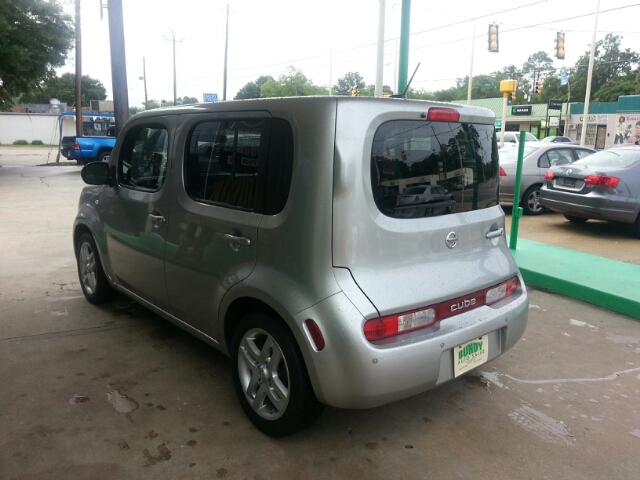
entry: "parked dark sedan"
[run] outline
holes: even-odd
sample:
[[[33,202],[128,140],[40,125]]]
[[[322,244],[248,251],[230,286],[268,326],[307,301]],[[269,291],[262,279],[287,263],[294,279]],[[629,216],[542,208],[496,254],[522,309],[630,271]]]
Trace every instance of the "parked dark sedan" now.
[[[550,167],[545,176],[545,182],[540,192],[540,202],[544,207],[563,214],[570,222],[583,223],[590,219],[595,219],[632,224],[635,235],[640,237],[640,146],[628,146],[604,150],[579,160],[570,165]]]

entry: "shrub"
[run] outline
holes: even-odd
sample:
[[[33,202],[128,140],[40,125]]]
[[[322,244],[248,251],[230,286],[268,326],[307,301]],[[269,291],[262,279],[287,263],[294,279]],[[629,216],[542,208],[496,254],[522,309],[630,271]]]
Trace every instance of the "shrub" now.
[[[31,143],[31,145],[44,145],[44,143],[40,140],[33,140]]]
[[[28,142],[25,140],[16,140],[12,143],[15,145],[28,145]]]

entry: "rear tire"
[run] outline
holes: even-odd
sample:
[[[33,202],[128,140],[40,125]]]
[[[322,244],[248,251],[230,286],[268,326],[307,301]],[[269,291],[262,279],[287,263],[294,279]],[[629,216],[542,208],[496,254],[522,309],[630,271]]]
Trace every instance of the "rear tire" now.
[[[566,219],[572,223],[577,224],[584,224],[588,219],[583,217],[579,217],[565,214],[564,216]]]
[[[115,298],[117,291],[112,288],[108,281],[103,269],[98,251],[94,239],[90,233],[83,233],[78,240],[76,248],[78,274],[82,290],[88,301],[95,304],[105,303]]]
[[[535,185],[527,189],[522,197],[521,204],[523,211],[524,215],[539,215],[543,213],[543,208],[539,201],[540,191],[541,185]]]
[[[280,437],[292,434],[308,427],[320,417],[324,407],[315,397],[302,355],[295,339],[285,325],[268,314],[255,312],[247,315],[241,320],[235,331],[231,348],[232,372],[235,390],[242,408],[251,421],[260,431],[272,437]]]
[[[106,151],[108,152],[102,152],[98,155],[97,160],[99,162],[108,162],[110,158],[111,151]]]

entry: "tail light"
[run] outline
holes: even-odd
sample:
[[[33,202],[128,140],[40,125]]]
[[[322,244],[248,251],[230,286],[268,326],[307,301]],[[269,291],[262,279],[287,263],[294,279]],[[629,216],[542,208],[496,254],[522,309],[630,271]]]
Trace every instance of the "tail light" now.
[[[363,327],[365,338],[371,342],[428,327],[443,319],[483,306],[489,306],[516,293],[519,286],[518,277],[514,277],[504,282],[471,294],[449,300],[430,306],[393,315],[375,318],[367,321]]]
[[[554,173],[550,168],[545,174],[545,180],[549,180],[549,181],[554,179]]]
[[[75,141],[74,142],[74,150],[79,150],[81,149],[79,144],[77,140]]]
[[[610,188],[615,188],[619,183],[620,179],[616,177],[612,177],[601,175],[590,175],[584,178],[584,183],[587,185],[603,187]]]
[[[413,203],[416,204],[420,203],[420,195],[416,195],[414,198]]]
[[[507,175],[502,166],[499,167],[500,176],[502,177],[506,177]]]
[[[457,110],[449,108],[433,107],[428,110],[427,116],[427,120],[431,121],[454,122],[459,122],[460,114]]]

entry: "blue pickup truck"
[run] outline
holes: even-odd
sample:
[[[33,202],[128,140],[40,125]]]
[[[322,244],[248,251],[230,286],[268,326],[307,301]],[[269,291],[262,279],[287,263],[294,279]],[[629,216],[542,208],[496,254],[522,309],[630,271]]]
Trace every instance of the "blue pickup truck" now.
[[[60,153],[69,160],[75,160],[80,166],[95,161],[107,161],[115,144],[115,126],[113,113],[83,113],[82,118],[83,136],[76,136],[75,113],[64,113],[59,116],[60,140]]]

